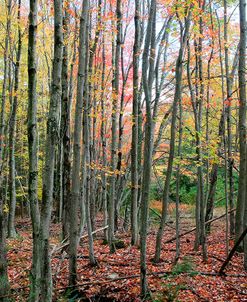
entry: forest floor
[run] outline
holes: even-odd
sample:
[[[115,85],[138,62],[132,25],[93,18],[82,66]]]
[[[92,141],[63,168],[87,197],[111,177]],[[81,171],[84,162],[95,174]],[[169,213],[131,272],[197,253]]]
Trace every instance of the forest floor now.
[[[176,250],[176,242],[163,244],[161,262],[156,265],[152,261],[155,251],[155,237],[157,225],[152,224],[148,237],[147,251],[148,281],[153,301],[218,301],[247,301],[247,275],[243,269],[243,255],[237,252],[227,267],[225,276],[209,275],[218,272],[226,257],[225,248],[224,218],[213,223],[211,233],[207,238],[208,258],[207,264],[202,261],[202,253],[193,251],[194,237],[194,232],[182,237],[180,241],[181,245],[181,253],[178,263],[174,267],[174,262]],[[79,291],[88,297],[88,301],[142,301],[139,297],[140,292],[139,279],[139,249],[130,245],[130,234],[119,230],[118,237],[125,242],[125,247],[117,250],[116,254],[110,254],[108,246],[103,244],[102,232],[97,233],[94,248],[98,264],[97,268],[89,266],[87,237],[83,239],[79,248],[78,259]],[[28,301],[29,275],[31,263],[32,241],[31,225],[29,220],[19,219],[17,223],[18,238],[8,240],[8,254],[9,276],[12,292],[13,301]],[[67,285],[68,269],[68,258],[65,252],[55,252],[52,258],[52,263],[54,290],[54,301],[74,301],[64,298],[64,290]],[[51,224],[51,241],[52,249],[59,246],[60,224]],[[189,230],[194,226],[194,221],[189,218],[190,214],[183,211],[181,222],[181,232]],[[164,237],[164,241],[175,236],[174,221],[167,227]],[[101,227],[100,217],[95,227]],[[217,209],[216,217],[221,212]],[[231,248],[234,242],[230,240]],[[76,301],[86,301],[78,299]]]

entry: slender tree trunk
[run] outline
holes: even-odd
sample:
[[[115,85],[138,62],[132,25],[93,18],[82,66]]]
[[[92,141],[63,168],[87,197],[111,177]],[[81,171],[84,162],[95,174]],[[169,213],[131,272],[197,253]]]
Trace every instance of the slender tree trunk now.
[[[138,241],[138,113],[139,91],[139,63],[140,41],[140,0],[135,0],[135,37],[133,53],[133,102],[132,113],[133,117],[132,128],[131,158],[131,241],[132,245],[136,245]]]
[[[219,165],[216,161],[216,163],[214,163],[211,170],[210,177],[209,191],[207,197],[207,203],[205,221],[211,220],[213,216],[214,201],[215,197],[216,189],[218,174],[218,169]],[[233,82],[236,72],[238,64],[238,57],[239,59],[238,51],[239,53],[238,48],[235,54],[231,72],[229,78],[230,79],[229,84],[229,90],[232,91]],[[223,129],[224,131],[223,124],[223,120],[224,122],[223,116],[223,112],[222,112],[219,124],[218,137],[221,138],[223,137]],[[220,157],[222,145],[221,139],[218,144],[218,148],[217,152],[219,157]],[[210,231],[210,224],[207,224],[207,231]],[[231,95],[232,97],[232,92]]]
[[[115,171],[117,167],[116,166],[117,144],[117,110],[118,106],[119,84],[119,61],[120,57],[121,35],[121,0],[117,0],[116,8],[117,28],[116,48],[114,62],[113,70],[112,91],[113,92],[112,97],[112,140],[111,145],[112,143],[111,150],[111,167],[112,173],[110,181],[109,207],[108,212],[109,210],[109,220],[108,237],[110,249],[111,253],[115,252],[114,237],[115,214],[116,192],[116,175]]]
[[[228,70],[229,68],[228,64],[224,73],[224,68],[222,56],[221,37],[221,28],[220,23],[218,18],[219,28],[219,50],[220,58],[221,76],[221,80],[222,100],[223,104],[222,113],[222,117],[223,135],[222,140],[223,138],[224,156],[224,179],[225,197],[226,219],[225,237],[226,245],[226,256],[228,255],[229,249],[229,241],[228,237],[229,229],[228,208],[228,202],[229,204],[228,196],[229,198],[228,189],[228,156],[227,147],[226,126],[226,115],[227,109],[225,99],[225,89],[224,74],[226,75],[226,79],[227,79],[229,75],[229,74]],[[224,4],[224,19],[226,19],[226,15],[227,13],[225,3]],[[224,25],[224,40],[226,37],[226,30]],[[226,60],[228,53],[229,52],[225,52],[225,60]],[[226,44],[226,39],[225,42]]]
[[[4,169],[4,136],[5,132],[6,112],[6,99],[7,83],[9,58],[9,42],[11,22],[11,10],[12,0],[7,0],[7,18],[6,27],[5,44],[3,60],[3,66],[4,64],[3,71],[3,79],[1,100],[0,123],[0,189],[0,249],[0,279],[1,277],[0,286],[0,292],[4,294],[8,294],[9,288],[8,276],[7,271],[7,260],[6,255],[7,257],[6,246],[6,222],[4,210],[4,191],[2,188],[4,181],[4,177],[3,173]],[[3,298],[3,302],[10,300],[8,298]]]
[[[246,69],[246,36],[247,32],[246,23],[246,0],[240,0],[239,4],[240,22],[240,33],[239,56],[239,67],[238,71],[239,81],[239,98],[240,102],[239,107],[239,135],[240,155],[239,178],[238,195],[235,222],[235,229],[236,235],[235,240],[237,241],[243,231],[244,219],[243,221],[244,216],[246,200],[246,181],[247,177],[246,172],[247,167],[246,166],[246,85],[245,81],[246,79],[245,75]]]
[[[106,64],[105,43],[104,33],[103,32],[102,47],[102,59],[103,65],[102,69],[101,88],[102,91],[101,96],[101,134],[102,156],[102,163],[103,167],[102,172],[102,203],[103,209],[104,223],[104,227],[106,227],[108,222],[107,219],[107,179],[105,170],[106,168],[107,163],[106,156],[106,127],[105,123],[106,119],[105,115],[104,94],[105,80]],[[104,231],[104,238],[106,242],[108,239],[108,232],[106,228]]]
[[[15,152],[16,128],[16,123],[17,105],[18,99],[19,77],[19,70],[21,55],[22,39],[21,35],[20,20],[21,0],[19,0],[18,5],[18,13],[17,17],[18,25],[18,46],[15,66],[14,81],[14,95],[11,112],[9,126],[9,153],[10,151],[9,158],[9,179],[10,205],[8,223],[8,237],[16,237],[15,224],[15,220],[16,198],[16,188],[15,181],[16,175]]]
[[[203,259],[205,262],[207,259],[206,239],[205,228],[205,204],[204,189],[204,185],[202,164],[202,160],[201,151],[202,153],[201,139],[198,134],[201,132],[202,116],[202,110],[204,95],[204,85],[203,64],[202,60],[203,42],[203,30],[204,26],[202,16],[200,16],[199,24],[200,32],[198,47],[198,53],[199,51],[198,60],[199,75],[200,87],[199,106],[198,115],[198,129],[196,129],[197,146],[198,162],[199,166],[198,167],[198,190],[197,194],[199,199],[198,202],[200,206],[200,244],[202,245]],[[205,1],[203,1],[200,5],[201,10],[204,11]]]
[[[209,154],[210,142],[210,124],[209,120],[210,110],[211,103],[210,105],[211,92],[210,94],[211,82],[211,65],[214,55],[214,50],[215,46],[214,37],[212,37],[211,40],[211,50],[210,55],[207,66],[207,85],[206,116],[206,134],[207,154],[206,175],[206,186],[205,193],[206,211],[207,214],[208,210],[208,204],[209,206],[209,215],[211,215],[211,208],[212,210],[211,204],[208,203],[208,199],[209,195],[211,181],[210,183],[210,170],[209,172],[210,164],[210,158]],[[211,27],[210,27],[213,32],[214,28],[212,9],[212,5],[210,2],[209,12],[210,10],[210,19]],[[206,227],[206,230],[209,231],[210,227],[209,223]],[[205,213],[205,220],[207,216]]]
[[[97,20],[95,33],[94,37],[93,42],[90,46],[89,52],[88,73],[88,79],[87,83],[88,87],[86,90],[87,97],[85,99],[85,114],[84,121],[87,128],[85,131],[86,136],[84,140],[86,150],[90,153],[86,157],[87,161],[88,160],[85,164],[92,167],[88,170],[90,176],[85,180],[90,182],[85,186],[89,188],[89,193],[85,193],[91,198],[88,201],[90,210],[89,214],[91,232],[95,229],[96,203],[97,190],[95,190],[96,182],[96,171],[94,167],[96,159],[96,145],[95,141],[96,135],[96,99],[94,93],[93,81],[94,63],[95,54],[97,49],[101,28],[101,10],[102,0],[99,0],[98,3]],[[93,238],[89,240],[91,250],[90,254],[93,255]],[[94,256],[91,256],[90,261],[92,265],[95,265],[95,261]],[[87,32],[91,32],[90,27]],[[92,122],[90,117],[92,113]],[[92,236],[90,232],[89,237]]]
[[[37,121],[37,95],[36,91],[37,77],[37,53],[36,49],[37,37],[37,18],[38,0],[30,0],[29,24],[28,45],[28,138],[29,160],[29,171],[28,192],[28,196],[30,204],[31,218],[32,222],[33,242],[32,267],[31,272],[31,285],[29,299],[33,302],[39,302],[40,284],[40,258],[39,237],[40,219],[40,215],[37,192],[38,180],[38,144]]]
[[[228,170],[229,192],[229,203],[230,209],[234,209],[234,189],[233,172],[234,160],[232,156],[232,118],[231,114],[232,110],[231,108],[232,104],[231,105],[232,87],[232,79],[230,78],[229,65],[229,53],[228,48],[229,50],[228,41],[228,24],[227,17],[228,19],[227,8],[227,2],[228,1],[224,0],[224,38],[225,46],[224,44],[225,58],[225,67],[226,81],[227,95],[226,110],[227,132],[227,141],[228,155],[227,153],[228,159]],[[230,212],[230,235],[234,235],[235,231],[234,212]],[[228,211],[228,209],[225,210]]]
[[[9,291],[9,284],[7,270],[7,260],[6,241],[6,224],[4,211],[3,206],[3,202],[1,198],[0,201],[0,249],[0,291],[1,295],[8,295]],[[6,302],[10,300],[8,298],[4,298],[0,300],[3,302]]]
[[[83,160],[82,160],[84,164],[82,173],[83,177],[83,193],[85,204],[85,213],[89,243],[89,259],[92,266],[96,265],[96,260],[94,255],[93,234],[92,236],[93,227],[92,220],[96,219],[94,215],[95,211],[95,195],[92,190],[95,189],[92,185],[94,176],[94,172],[92,167],[93,161],[91,160],[92,156],[92,148],[94,137],[91,136],[91,123],[90,118],[92,102],[92,91],[91,78],[93,70],[93,62],[94,54],[96,50],[99,32],[96,30],[95,38],[93,46],[89,49],[89,41],[87,38],[86,45],[86,62],[87,62],[85,70],[84,94],[83,129]],[[87,26],[87,32],[90,32],[90,26],[88,21]]]
[[[147,26],[147,31],[144,48],[142,62],[142,81],[145,95],[146,113],[145,133],[144,152],[143,175],[141,195],[140,218],[140,256],[141,286],[141,295],[145,300],[149,294],[147,280],[146,254],[147,244],[148,207],[149,199],[149,194],[151,174],[152,161],[153,137],[153,123],[151,107],[152,89],[152,80],[153,74],[150,73],[151,69],[148,62],[148,58],[154,61],[155,55],[155,49],[151,49],[151,45],[156,33],[155,31],[156,15],[156,0],[152,0],[150,5],[148,25]],[[148,77],[148,68],[149,72],[150,77]]]
[[[92,265],[96,265],[96,260],[94,256],[94,251],[92,231],[91,216],[90,209],[91,193],[92,193],[90,185],[90,179],[92,176],[92,171],[90,167],[90,128],[89,123],[90,113],[89,115],[90,110],[89,97],[87,90],[88,83],[87,78],[85,82],[84,104],[83,127],[83,136],[84,144],[83,157],[85,157],[85,163],[83,172],[85,175],[84,184],[84,188],[83,188],[85,196],[85,211],[86,217],[87,227],[89,242],[89,254],[90,264]]]
[[[246,0],[240,0],[239,4],[240,22],[240,33],[239,56],[239,97],[240,101],[239,112],[240,152],[240,165],[238,197],[236,216],[236,242],[240,237],[242,232],[247,229],[247,206],[246,179],[247,181],[246,172],[247,168],[246,157],[246,91],[246,61],[247,33]],[[245,235],[244,242],[244,267],[247,272],[247,239]],[[242,182],[244,181],[240,178],[244,176],[245,184]],[[243,164],[246,167],[242,167]]]
[[[184,30],[181,27],[181,43],[179,52],[178,57],[176,63],[176,72],[175,76],[176,82],[174,99],[172,111],[171,129],[170,140],[170,147],[169,154],[168,165],[166,173],[166,179],[165,181],[162,202],[162,214],[160,226],[157,233],[156,242],[155,259],[154,257],[155,262],[159,262],[160,258],[162,239],[163,234],[167,216],[169,195],[170,187],[170,183],[172,175],[173,166],[173,162],[175,154],[175,146],[176,128],[177,110],[178,104],[181,98],[182,82],[182,75],[183,67],[182,62],[184,50],[187,42],[187,37],[190,25],[190,21],[187,17]]]
[[[60,128],[63,159],[62,166],[62,185],[63,189],[62,194],[62,215],[63,235],[63,239],[67,238],[69,233],[69,204],[71,181],[71,164],[70,159],[71,155],[70,136],[70,114],[71,102],[72,100],[69,95],[68,63],[68,45],[67,45],[69,37],[68,27],[69,25],[69,15],[68,11],[70,7],[70,1],[66,0],[64,3],[65,14],[63,18],[63,37],[64,41],[63,52],[62,78],[62,97],[61,120],[61,130]],[[73,43],[73,52],[74,50],[72,61],[71,71],[70,76],[72,80],[73,77],[73,67],[75,59],[76,47],[76,37]]]
[[[202,40],[199,44],[199,49],[196,41],[194,41],[196,56],[195,76],[197,80],[195,87],[195,91],[192,84],[190,68],[190,46],[188,43],[188,55],[187,74],[188,82],[191,98],[192,105],[194,114],[196,135],[196,143],[197,165],[197,175],[198,181],[197,185],[196,208],[196,227],[195,242],[194,247],[196,251],[201,243],[203,247],[203,256],[204,260],[206,259],[205,238],[205,232],[204,228],[205,220],[204,222],[205,216],[202,220],[202,213],[204,216],[204,204],[203,183],[202,164],[201,147],[202,149],[200,136],[201,128],[202,117],[201,115],[202,111],[203,91],[204,93],[203,84],[202,63],[201,54]],[[200,88],[198,85],[198,79],[200,84]],[[200,98],[199,95],[199,87],[200,89]]]
[[[61,98],[62,94],[61,83],[62,68],[63,42],[63,8],[62,1],[59,0],[55,0],[54,5],[54,53],[52,77],[51,89],[50,104],[47,126],[47,134],[45,154],[45,164],[43,178],[42,201],[40,228],[41,276],[41,301],[52,301],[52,277],[50,261],[49,246],[49,240],[51,215],[53,198],[54,175],[55,159],[55,153],[58,142],[59,132],[61,105]]]
[[[69,258],[69,284],[73,286],[76,282],[77,274],[77,265],[78,223],[78,209],[80,197],[80,179],[81,157],[82,116],[83,102],[83,96],[85,79],[86,61],[86,45],[87,37],[88,33],[86,32],[88,20],[89,0],[84,0],[83,2],[82,11],[80,19],[79,47],[79,63],[78,70],[77,89],[77,93],[75,115],[75,127],[74,131],[73,152],[72,175],[72,182],[70,204],[70,227]]]
[[[177,154],[179,162],[177,166],[176,177],[176,251],[175,262],[177,262],[180,256],[180,240],[179,236],[180,230],[180,213],[179,209],[180,199],[180,162],[182,158],[182,149],[183,129],[183,119],[182,121],[183,115],[182,101],[180,97],[179,104],[179,132],[178,145],[178,149]]]
[[[7,3],[7,14],[6,31],[5,42],[3,63],[4,63],[3,72],[2,93],[1,98],[1,102],[0,123],[0,174],[0,181],[2,181],[3,163],[4,139],[5,130],[6,124],[6,98],[7,86],[9,59],[9,48],[10,40],[9,42],[10,37],[11,23],[11,12],[12,0],[9,0],[5,3]]]

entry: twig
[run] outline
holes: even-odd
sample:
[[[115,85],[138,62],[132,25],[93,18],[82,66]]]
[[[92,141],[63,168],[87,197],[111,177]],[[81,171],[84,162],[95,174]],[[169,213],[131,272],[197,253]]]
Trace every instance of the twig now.
[[[52,251],[51,254],[52,255],[56,252],[57,252],[66,247],[69,245],[69,242],[67,242],[63,244],[59,246],[60,247],[55,246]],[[108,228],[108,224],[107,226],[100,228],[92,232],[92,236],[93,235],[98,232],[104,230]],[[80,239],[81,240],[88,237],[88,234],[81,236]],[[64,239],[62,243],[66,240],[68,240],[66,239],[68,238]]]
[[[140,274],[135,274],[137,275],[124,276],[117,278],[108,280],[96,281],[82,283],[78,283],[74,285],[70,286],[66,286],[62,287],[54,288],[55,291],[59,291],[71,288],[82,287],[92,285],[99,285],[111,283],[117,281],[140,278]],[[146,274],[149,276],[170,275],[171,275],[175,272],[169,271],[161,271],[157,272],[153,272]],[[219,276],[220,278],[220,274],[217,272],[194,272],[198,275],[213,276]],[[245,274],[225,274],[224,276],[234,277],[237,278],[242,277],[246,277],[247,275]],[[15,288],[15,291],[19,292],[18,291],[30,288],[29,284],[28,286],[26,286]],[[0,299],[14,296],[16,295],[12,294],[10,295],[0,296]],[[187,275],[191,273],[189,273],[181,273],[181,275]]]
[[[222,275],[224,274],[224,271],[226,267],[232,258],[239,245],[246,235],[247,233],[247,228],[245,228],[245,229],[233,247],[229,254],[227,258],[222,265],[219,271],[219,274]]]
[[[99,285],[111,283],[117,281],[140,278],[140,274],[135,274],[137,275],[124,276],[109,280],[99,281],[95,281],[82,283],[78,283],[74,285],[62,287],[57,288],[56,291],[64,290],[67,289],[71,288],[82,287],[92,285]],[[171,275],[175,272],[171,271],[158,271],[160,272],[155,272],[147,273],[147,276],[152,276],[167,275]],[[218,272],[194,272],[198,275],[211,276],[220,276]],[[235,277],[246,277],[246,274],[226,274],[226,276]],[[187,275],[191,273],[189,273],[181,273],[181,275]]]

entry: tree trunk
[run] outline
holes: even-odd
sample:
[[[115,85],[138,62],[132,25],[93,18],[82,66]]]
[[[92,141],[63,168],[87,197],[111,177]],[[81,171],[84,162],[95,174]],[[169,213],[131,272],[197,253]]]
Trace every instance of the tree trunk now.
[[[170,183],[172,175],[173,166],[173,162],[175,154],[175,148],[176,128],[177,110],[178,104],[181,98],[182,82],[182,73],[183,69],[182,62],[184,51],[187,41],[187,36],[189,31],[190,21],[188,18],[185,23],[185,27],[183,30],[181,27],[181,42],[178,57],[176,63],[176,71],[175,76],[176,82],[174,100],[172,109],[172,113],[170,141],[170,146],[168,164],[167,168],[162,201],[162,215],[161,220],[156,239],[155,262],[159,262],[160,258],[162,239],[163,234],[167,216],[169,195],[170,187]]]
[[[107,209],[107,182],[106,171],[105,173],[107,163],[106,154],[106,126],[105,119],[106,121],[105,113],[104,94],[105,80],[106,64],[105,45],[105,41],[104,34],[103,32],[102,45],[102,59],[103,65],[102,69],[101,88],[102,91],[101,96],[101,134],[102,156],[102,163],[103,167],[102,172],[102,203],[103,211],[104,223],[104,227],[106,227],[108,223],[107,218],[108,214]],[[106,242],[108,239],[108,232],[106,228],[104,231],[104,238]],[[105,7],[104,10],[105,12]]]
[[[18,24],[18,46],[16,58],[14,78],[14,96],[10,118],[9,127],[9,153],[10,151],[9,158],[9,179],[10,205],[8,221],[8,237],[16,237],[15,224],[15,220],[16,198],[16,187],[15,180],[16,176],[15,153],[16,129],[16,122],[17,104],[18,100],[19,76],[19,70],[21,55],[22,39],[21,35],[20,20],[21,0],[19,0],[18,5],[18,14],[17,18]]]
[[[231,104],[232,88],[232,79],[230,78],[229,67],[229,62],[228,39],[228,24],[227,17],[228,19],[227,10],[227,2],[228,1],[224,0],[224,40],[225,46],[224,44],[225,56],[225,66],[226,82],[227,94],[226,113],[227,131],[228,163],[228,170],[229,192],[229,203],[230,209],[234,209],[234,189],[233,172],[234,160],[232,156],[232,118],[231,114],[232,108],[231,110],[232,102]],[[230,235],[234,235],[235,231],[234,218],[234,212],[231,212],[230,217]],[[228,211],[228,209],[225,210]]]
[[[120,56],[121,36],[121,0],[117,0],[116,8],[117,28],[116,46],[114,62],[113,70],[112,91],[112,127],[111,131],[112,136],[111,151],[111,172],[112,174],[110,178],[109,209],[108,208],[109,214],[109,220],[108,237],[110,249],[111,253],[115,252],[114,238],[115,214],[116,192],[116,175],[115,171],[117,167],[116,166],[117,144],[117,109],[118,105],[119,85],[119,60]]]
[[[69,237],[70,235],[69,250],[69,285],[75,285],[77,276],[77,260],[78,228],[78,208],[80,197],[80,179],[81,157],[82,116],[83,100],[83,95],[85,79],[86,61],[86,45],[87,37],[88,33],[86,31],[88,20],[89,0],[84,0],[83,2],[82,11],[80,19],[79,47],[79,63],[78,70],[77,89],[77,93],[75,115],[75,127],[74,131],[73,152],[72,175],[72,181],[70,203],[70,230]]]
[[[180,230],[180,213],[179,209],[180,199],[180,163],[178,163],[177,167],[176,176],[176,251],[175,262],[177,262],[180,256],[180,240],[179,236]],[[182,121],[183,115],[182,101],[180,97],[179,104],[179,132],[178,145],[178,149],[177,154],[179,162],[180,162],[182,158],[182,149],[183,129],[183,119]]]
[[[213,215],[214,201],[215,197],[216,189],[218,174],[218,168],[219,164],[218,163],[214,163],[211,170],[210,177],[209,189],[207,197],[207,201],[205,221],[212,219]],[[235,75],[237,68],[239,54],[238,56],[238,48],[237,50],[234,59],[230,76],[229,77],[229,85],[230,89],[228,90],[232,90],[233,83]],[[223,112],[222,112],[219,124],[218,137],[222,139],[223,133]],[[222,141],[221,143],[221,140],[218,144],[218,148],[217,153],[219,157],[221,153],[221,151]],[[207,228],[206,226],[207,231],[210,231],[210,224],[207,224]],[[230,217],[235,217],[233,216],[235,215],[230,213]],[[230,194],[232,194],[231,192],[230,190]],[[231,95],[232,97],[232,92]],[[231,189],[231,184],[230,187]],[[231,204],[230,207],[231,209]]]
[[[54,52],[53,65],[51,89],[50,104],[47,126],[47,135],[45,153],[45,164],[43,177],[42,200],[40,228],[40,247],[41,259],[40,257],[41,265],[41,301],[52,301],[52,277],[50,261],[49,244],[50,225],[53,197],[54,176],[55,158],[55,153],[58,143],[60,119],[61,101],[62,92],[61,85],[63,45],[63,8],[62,1],[58,0],[55,0],[54,5]]]
[[[145,133],[144,150],[143,176],[142,185],[141,195],[140,216],[140,257],[141,289],[141,295],[145,300],[149,294],[147,280],[146,253],[147,245],[146,247],[147,235],[148,213],[149,194],[151,174],[152,160],[153,138],[153,122],[151,108],[152,82],[153,73],[150,73],[153,71],[149,67],[148,59],[153,60],[154,62],[155,53],[155,49],[152,49],[151,46],[156,34],[155,30],[156,16],[156,0],[152,0],[150,5],[148,25],[147,26],[147,31],[144,48],[142,62],[142,81],[145,95],[146,113]],[[148,79],[148,68],[150,76]]]
[[[4,60],[3,74],[2,91],[1,102],[0,123],[0,176],[0,180],[2,183],[2,179],[3,175],[2,176],[3,168],[3,157],[5,126],[6,128],[5,122],[6,124],[6,111],[5,113],[6,107],[6,96],[7,86],[9,59],[9,42],[11,26],[11,12],[12,0],[8,0],[6,3],[7,9],[7,13],[6,32],[4,50],[4,55],[3,62]]]
[[[138,113],[139,91],[139,62],[140,40],[140,0],[135,0],[135,38],[133,52],[133,102],[132,113],[133,117],[132,126],[132,131],[131,154],[131,241],[132,245],[136,245],[138,241]]]
[[[238,195],[238,199],[236,213],[236,241],[240,238],[242,231],[247,229],[247,200],[246,183],[247,179],[246,174],[247,167],[246,158],[246,58],[247,36],[246,0],[240,0],[239,4],[240,22],[240,33],[239,56],[239,99],[240,101],[239,112],[240,150],[240,166]],[[245,235],[244,242],[244,267],[247,272],[247,239]],[[244,178],[245,184],[241,178],[242,177]],[[241,166],[244,165],[244,167]]]
[[[36,64],[37,58],[36,48],[37,38],[37,18],[38,0],[30,0],[29,24],[28,45],[28,138],[29,160],[29,170],[28,193],[28,197],[30,204],[31,218],[32,222],[33,242],[32,267],[31,272],[31,285],[29,299],[33,302],[39,302],[40,284],[40,258],[39,237],[40,215],[37,192],[38,180],[38,144],[37,121],[37,95],[36,91],[37,77],[37,68]]]
[[[245,75],[246,69],[246,36],[247,32],[246,23],[246,0],[240,0],[239,4],[240,22],[240,33],[239,56],[239,67],[238,71],[239,81],[239,102],[240,100],[239,109],[239,135],[240,155],[239,178],[238,195],[236,212],[235,223],[235,229],[236,235],[235,240],[237,241],[241,234],[243,230],[243,226],[244,222],[243,220],[244,216],[246,200],[246,181],[247,177],[246,172],[247,167],[246,166],[246,85],[245,81],[246,79]]]
[[[72,97],[72,93],[69,97],[68,63],[68,45],[67,45],[69,37],[68,27],[69,25],[69,15],[68,11],[70,7],[70,1],[66,0],[64,3],[65,14],[63,18],[63,38],[64,42],[63,51],[62,79],[62,97],[61,120],[61,130],[60,128],[63,159],[62,166],[62,185],[63,189],[62,194],[62,221],[63,239],[67,238],[69,234],[69,204],[71,181],[71,164],[70,159],[71,155],[70,136],[70,116]],[[76,33],[75,38],[73,42],[73,56],[71,65],[70,80],[71,81],[73,77],[73,69],[75,59],[76,51]]]
[[[6,3],[7,9],[7,15],[6,30],[4,50],[3,63],[3,74],[2,91],[1,100],[0,123],[0,189],[0,249],[0,292],[4,295],[8,294],[9,290],[9,286],[7,270],[7,266],[6,235],[6,222],[4,210],[4,190],[2,189],[4,181],[4,177],[3,173],[4,169],[4,151],[3,153],[4,145],[5,124],[6,120],[6,102],[7,80],[8,75],[9,53],[9,42],[11,22],[11,9],[12,1],[8,0]],[[3,302],[6,302],[10,299],[6,298],[3,298]]]
[[[83,193],[85,204],[85,213],[89,243],[89,259],[92,266],[96,265],[96,260],[94,254],[93,236],[92,233],[93,230],[92,225],[92,220],[95,219],[94,213],[95,211],[95,195],[92,190],[95,188],[92,186],[94,175],[91,158],[92,154],[92,140],[95,140],[91,136],[91,125],[90,116],[92,103],[92,94],[91,79],[93,68],[93,62],[94,54],[96,50],[98,37],[99,33],[97,31],[95,35],[95,40],[92,48],[88,52],[89,46],[89,42],[87,38],[86,45],[86,61],[88,61],[85,71],[84,97],[83,125],[83,163],[83,169],[82,173],[83,177]],[[87,32],[90,32],[89,25],[89,21],[87,24]]]

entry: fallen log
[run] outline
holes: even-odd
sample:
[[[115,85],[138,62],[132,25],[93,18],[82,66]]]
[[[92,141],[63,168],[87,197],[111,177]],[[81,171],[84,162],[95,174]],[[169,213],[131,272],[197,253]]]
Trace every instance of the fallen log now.
[[[226,213],[225,213],[222,215],[217,217],[207,221],[206,223],[205,221],[205,225],[209,224],[222,218],[226,216]],[[180,233],[178,237],[180,238],[195,231],[196,229],[196,227],[194,227],[194,228],[181,234]],[[170,243],[176,240],[177,236],[175,236],[171,238],[164,242],[165,244]],[[228,212],[229,215],[230,213],[235,211],[236,210],[235,208],[233,209],[229,211]]]

